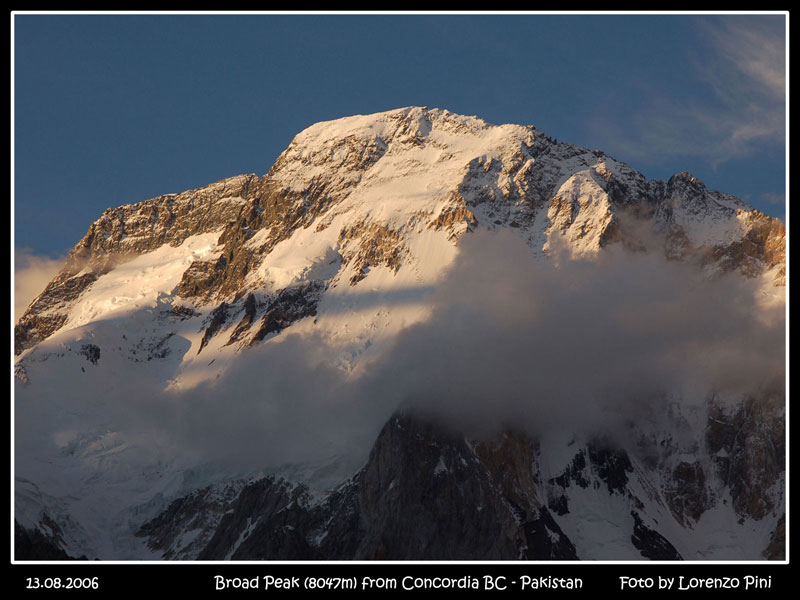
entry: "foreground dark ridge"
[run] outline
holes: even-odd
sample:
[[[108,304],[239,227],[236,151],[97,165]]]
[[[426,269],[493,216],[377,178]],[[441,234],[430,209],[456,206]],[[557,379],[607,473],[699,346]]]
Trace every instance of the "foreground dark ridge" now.
[[[570,499],[579,489],[594,488],[628,506],[632,517],[628,540],[644,560],[683,560],[681,554],[661,532],[648,507],[654,499],[643,496],[635,480],[641,476],[625,449],[599,440],[576,450],[570,465],[558,477],[542,480],[538,443],[521,432],[507,432],[490,441],[473,441],[454,431],[408,413],[397,413],[386,423],[374,445],[366,466],[319,505],[312,502],[304,486],[270,478],[250,482],[221,503],[217,491],[209,487],[173,502],[163,513],[143,526],[138,533],[166,559],[239,560],[581,560],[575,546],[553,517],[571,513]],[[671,482],[661,500],[677,520],[691,524],[715,504],[706,487],[707,481],[722,476],[742,517],[783,512],[763,491],[771,486],[784,468],[780,412],[749,404],[730,417],[713,412],[706,431],[706,444],[715,451],[723,447],[730,451],[731,459],[718,462],[716,473],[704,473],[699,463],[681,463],[670,476]],[[783,517],[760,558],[783,560]],[[179,544],[185,531],[199,528],[203,531],[186,546]],[[770,440],[760,438],[761,427],[775,427]]]

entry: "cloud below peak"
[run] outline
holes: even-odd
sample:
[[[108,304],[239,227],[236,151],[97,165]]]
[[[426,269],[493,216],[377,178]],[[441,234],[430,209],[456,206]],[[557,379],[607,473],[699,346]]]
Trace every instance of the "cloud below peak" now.
[[[40,294],[64,264],[64,257],[54,258],[35,254],[31,248],[15,248],[14,289],[14,324],[18,321],[32,301]]]

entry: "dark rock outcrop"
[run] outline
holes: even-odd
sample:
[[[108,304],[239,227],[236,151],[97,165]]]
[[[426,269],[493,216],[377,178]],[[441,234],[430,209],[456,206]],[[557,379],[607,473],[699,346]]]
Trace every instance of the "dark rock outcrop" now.
[[[592,444],[588,446],[589,459],[593,467],[597,472],[598,476],[606,483],[609,493],[617,492],[622,493],[627,485],[628,481],[628,475],[633,469],[628,454],[624,450],[612,447],[605,444]]]
[[[91,344],[85,344],[81,346],[79,353],[83,356],[94,365],[97,365],[101,355],[100,349],[97,345]]]
[[[206,491],[176,501],[158,517],[144,525],[139,532],[154,550],[174,549],[174,542],[187,528],[197,529],[197,522],[216,523],[213,535],[197,556],[200,560],[240,559],[245,560],[478,560],[496,559],[525,560],[577,559],[575,548],[546,509],[530,492],[535,447],[525,437],[512,434],[495,444],[483,443],[481,449],[458,433],[407,414],[396,414],[387,422],[376,441],[365,468],[318,504],[310,504],[306,488],[270,477],[249,483],[231,500],[213,508],[219,517],[205,520],[202,515],[210,509],[204,499]],[[509,471],[503,457],[518,461]],[[517,451],[526,445],[529,449],[522,453]]]
[[[634,546],[641,552],[642,556],[651,560],[666,560],[673,561],[683,559],[672,544],[658,532],[646,526],[636,511],[632,511],[631,514],[635,519],[634,530],[631,539]]]
[[[704,511],[712,506],[710,494],[706,484],[706,477],[700,462],[689,463],[684,461],[679,463],[672,473],[665,494],[666,499],[674,516],[681,524],[686,525],[699,520]]]
[[[315,516],[308,510],[305,489],[301,486],[293,486],[282,480],[267,478],[246,485],[231,504],[219,523],[214,535],[199,555],[198,560],[216,560],[229,557],[234,560],[302,560],[313,558],[313,551],[305,535]]]
[[[228,345],[241,340],[245,334],[250,328],[255,320],[258,308],[258,304],[254,295],[251,291],[247,296],[243,304],[244,314],[231,335],[226,345]]]
[[[783,512],[783,507],[777,505],[777,499],[772,490],[785,471],[785,400],[782,393],[766,393],[759,398],[750,397],[732,411],[725,410],[717,404],[711,405],[705,439],[708,452],[714,457],[719,477],[729,488],[735,510],[743,518],[749,517],[758,520],[775,511]]]
[[[229,305],[224,302],[211,312],[211,320],[205,331],[197,353],[199,354],[209,341],[219,330],[225,322],[228,317]]]
[[[325,285],[321,282],[311,281],[304,284],[283,289],[268,306],[258,329],[250,341],[251,346],[263,340],[269,334],[278,333],[299,319],[315,315],[318,302]]]
[[[783,514],[777,524],[776,528],[773,532],[769,543],[763,554],[764,558],[771,560],[785,560],[786,556],[785,518],[785,514]]]
[[[86,556],[74,557],[69,555],[63,548],[62,534],[57,524],[45,514],[41,522],[42,528],[27,529],[15,520],[14,525],[15,529],[14,536],[14,559],[18,561],[56,561],[87,560]],[[50,529],[50,534],[43,533],[43,529]]]

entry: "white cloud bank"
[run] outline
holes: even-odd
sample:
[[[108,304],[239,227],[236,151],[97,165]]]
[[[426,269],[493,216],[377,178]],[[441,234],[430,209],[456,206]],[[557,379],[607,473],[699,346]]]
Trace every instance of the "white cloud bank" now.
[[[284,333],[284,341],[248,349],[215,384],[187,392],[166,392],[159,380],[106,381],[80,378],[58,392],[71,412],[82,415],[75,427],[87,427],[94,418],[107,430],[121,431],[144,447],[157,448],[183,464],[224,463],[245,471],[288,462],[312,461],[353,452],[364,457],[381,426],[397,407],[408,406],[477,435],[493,434],[510,425],[537,435],[552,431],[590,436],[624,432],[628,423],[662,410],[666,401],[701,406],[712,391],[736,399],[745,394],[782,393],[785,361],[785,321],[782,307],[760,308],[754,283],[734,274],[707,281],[690,265],[665,260],[664,256],[610,249],[597,262],[560,260],[559,268],[535,263],[527,246],[512,233],[477,232],[463,239],[453,268],[434,293],[435,309],[432,319],[406,329],[392,349],[373,363],[367,374],[355,379],[334,368],[333,353],[322,338]],[[46,439],[68,426],[62,421],[50,423],[51,407],[26,401],[17,413],[17,431],[27,431],[26,439]]]

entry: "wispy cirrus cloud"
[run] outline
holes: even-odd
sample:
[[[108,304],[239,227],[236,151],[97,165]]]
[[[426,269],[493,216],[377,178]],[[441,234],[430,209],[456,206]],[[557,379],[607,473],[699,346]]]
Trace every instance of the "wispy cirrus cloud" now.
[[[759,150],[763,144],[779,145],[784,143],[785,129],[785,40],[782,20],[777,23],[773,20],[732,19],[719,22],[703,22],[697,30],[709,40],[714,51],[709,61],[696,61],[695,66],[700,78],[711,87],[719,106],[695,106],[695,118],[700,126],[712,135],[714,160],[718,163],[734,158],[746,156]]]
[[[686,79],[681,87],[666,87],[653,81],[645,85],[643,106],[631,115],[604,115],[590,123],[594,131],[613,140],[619,150],[643,160],[654,160],[668,156],[702,157],[714,168],[732,160],[750,157],[766,149],[780,148],[785,142],[785,88],[786,84],[784,19],[780,16],[734,16],[697,20],[693,29],[696,45],[688,49]]]
[[[772,21],[743,21],[735,18],[718,23],[703,22],[699,27],[701,33],[707,35],[716,49],[720,59],[698,67],[721,97],[730,97],[733,92],[753,93],[757,95],[770,97],[773,101],[783,103],[785,94],[785,42],[782,27],[777,29]],[[736,81],[737,75],[740,81]]]

